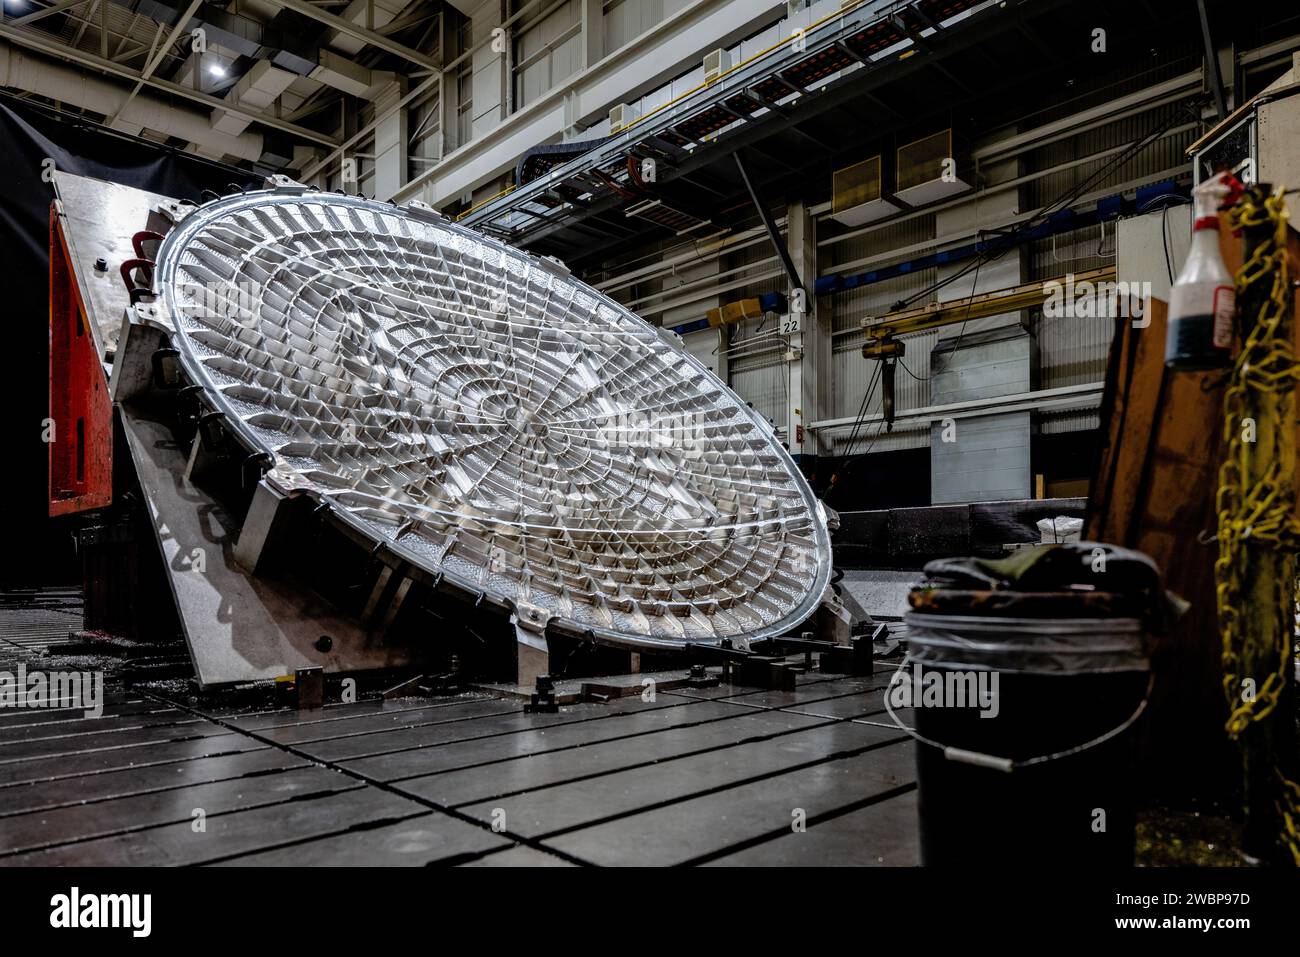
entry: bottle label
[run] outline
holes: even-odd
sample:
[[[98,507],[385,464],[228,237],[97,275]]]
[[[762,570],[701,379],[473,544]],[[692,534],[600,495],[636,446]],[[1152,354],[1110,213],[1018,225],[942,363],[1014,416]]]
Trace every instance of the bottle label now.
[[[1214,292],[1212,313],[1214,321],[1213,328],[1213,344],[1215,348],[1228,349],[1232,348],[1233,334],[1233,321],[1235,306],[1235,290],[1233,286],[1222,285],[1217,287]]]

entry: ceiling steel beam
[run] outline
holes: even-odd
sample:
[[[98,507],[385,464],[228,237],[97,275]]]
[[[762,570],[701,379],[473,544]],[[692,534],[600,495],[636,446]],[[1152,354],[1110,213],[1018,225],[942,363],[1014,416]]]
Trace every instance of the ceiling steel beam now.
[[[883,86],[900,84],[939,58],[973,47],[1005,32],[1025,16],[1022,5],[1009,8],[991,7],[980,11],[962,23],[961,29],[947,29],[933,56],[876,61],[872,69],[854,72],[828,84],[799,102],[798,113],[801,122],[839,104],[854,100],[861,101],[864,94],[873,93]],[[787,128],[795,122],[795,112],[759,117],[740,129],[725,134],[706,148],[693,151],[688,159],[660,173],[660,184],[728,157],[735,152]],[[554,223],[522,233],[516,241],[526,247],[543,241],[556,230],[558,223]],[[468,223],[476,228],[491,221],[490,217],[508,215],[509,208],[494,207],[480,212]],[[616,197],[602,197],[573,218],[599,213],[621,201]],[[1064,0],[1040,0],[1034,7],[1034,14],[1041,15],[1064,5]],[[958,99],[973,99],[983,91],[968,88],[968,97]],[[774,79],[783,82],[779,74],[773,74]]]
[[[426,20],[441,14],[441,9],[425,7],[416,10],[384,25],[376,28],[376,32],[384,36],[391,36]]]
[[[1228,114],[1222,76],[1217,52],[1211,34],[1205,0],[1197,0],[1198,12],[1207,69],[1215,102],[1218,120],[1223,120]]]
[[[22,47],[134,82],[142,80],[142,75],[132,68],[105,58],[68,47],[49,35],[15,28],[8,24],[0,24],[0,37]],[[221,98],[202,93],[184,85],[151,76],[144,80],[145,85],[214,108],[219,108],[265,126],[287,132],[306,140],[326,146],[335,147],[339,145],[338,139],[310,129],[269,116],[262,112],[245,108]]]
[[[166,39],[146,62],[144,69],[126,99],[106,122],[109,127],[113,125],[148,81],[164,58],[167,52],[177,40],[203,0],[191,0],[190,4],[168,34]],[[163,30],[163,24],[159,24],[159,31]]]
[[[59,13],[88,1],[86,0],[61,0],[51,6],[26,14],[10,21],[10,25],[20,26],[37,21],[51,15]]]
[[[431,57],[393,40],[377,32],[361,27],[347,19],[328,12],[304,0],[269,0],[275,5],[292,11],[326,25],[357,40],[398,56],[434,71],[441,70],[441,63],[437,58]]]
[[[782,240],[771,215],[750,176],[739,149],[733,155],[735,165],[757,211],[771,243],[780,260],[790,282],[792,289],[801,290],[805,288],[793,262],[786,244]]]

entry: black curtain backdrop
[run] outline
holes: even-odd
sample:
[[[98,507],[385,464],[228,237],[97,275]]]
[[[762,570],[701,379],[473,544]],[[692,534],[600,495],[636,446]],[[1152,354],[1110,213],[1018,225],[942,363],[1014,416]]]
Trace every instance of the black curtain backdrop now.
[[[72,544],[71,519],[51,520],[47,514],[47,449],[41,438],[43,420],[48,416],[48,218],[54,187],[42,177],[50,159],[57,169],[136,187],[172,197],[198,200],[204,188],[226,194],[233,185],[244,187],[260,185],[249,173],[104,131],[13,100],[0,100],[0,240],[5,288],[0,303],[4,317],[3,382],[4,489],[0,515],[0,588],[79,582]],[[124,224],[134,232],[145,224]]]

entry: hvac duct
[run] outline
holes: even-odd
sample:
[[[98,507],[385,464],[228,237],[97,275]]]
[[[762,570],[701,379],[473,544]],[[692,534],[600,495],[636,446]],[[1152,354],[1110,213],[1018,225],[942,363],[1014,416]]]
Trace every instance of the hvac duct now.
[[[6,44],[0,46],[0,86],[38,94],[107,116],[115,115],[127,99],[127,90],[99,77],[89,75],[74,67],[28,55]],[[122,110],[120,121],[123,126],[140,127],[195,143],[214,151],[251,161],[260,161],[263,151],[263,136],[252,131],[230,136],[212,128],[208,115],[175,105],[151,94],[141,92]]]
[[[268,89],[278,88],[276,95],[297,76],[309,77],[348,94],[364,96],[375,81],[369,70],[338,54],[322,47],[322,40],[327,38],[328,29],[317,21],[291,10],[280,9],[267,24],[224,10],[211,2],[199,6],[186,27],[203,26],[210,44],[219,45],[243,57],[267,63],[277,68],[276,73],[265,76],[258,85]],[[135,0],[134,5],[123,0],[114,1],[166,25],[174,25],[183,12],[176,0]],[[408,4],[410,0],[383,0],[393,11],[378,3],[373,8],[373,26],[377,29],[389,22]],[[239,119],[217,112],[213,123],[222,124],[226,132],[237,131]],[[352,41],[338,45],[357,54],[365,45],[339,33],[334,39]],[[361,23],[366,21],[368,0],[362,0],[360,10],[348,14]]]
[[[364,96],[375,81],[370,70],[321,45],[325,40],[354,55],[364,48],[364,42],[338,32],[332,33],[318,21],[292,10],[280,9],[267,24],[227,11],[210,2],[198,7],[187,27],[200,25],[208,32],[208,42],[221,45],[243,57],[268,62],[291,76],[305,76],[352,95]],[[344,11],[345,18],[377,30],[390,22],[409,5],[410,0],[359,0]],[[135,0],[134,7],[125,0],[114,0],[166,25],[173,25],[183,13],[177,0]]]
[[[201,5],[185,26],[189,29],[200,26],[206,31],[208,43],[217,44],[250,58],[268,59],[277,66],[298,75],[307,75],[317,67],[320,40],[327,29],[315,21],[289,10],[279,10],[268,24],[225,10],[211,3]],[[116,1],[164,25],[173,26],[180,18],[184,4],[173,0],[136,0],[135,6],[122,0]]]

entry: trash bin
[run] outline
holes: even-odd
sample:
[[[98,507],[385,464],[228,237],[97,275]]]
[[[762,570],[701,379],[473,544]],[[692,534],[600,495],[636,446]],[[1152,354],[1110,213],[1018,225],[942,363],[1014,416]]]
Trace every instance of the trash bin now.
[[[1105,608],[1132,610],[1132,602],[1096,593],[1028,594],[976,591],[911,602],[930,610],[906,614],[908,654],[898,673],[909,682],[910,698],[891,686],[891,705],[908,704],[916,738],[922,861],[928,866],[1040,864],[1094,866],[1132,866],[1135,840],[1135,767],[1137,730],[1151,687],[1143,619],[1133,616],[1097,616]]]

